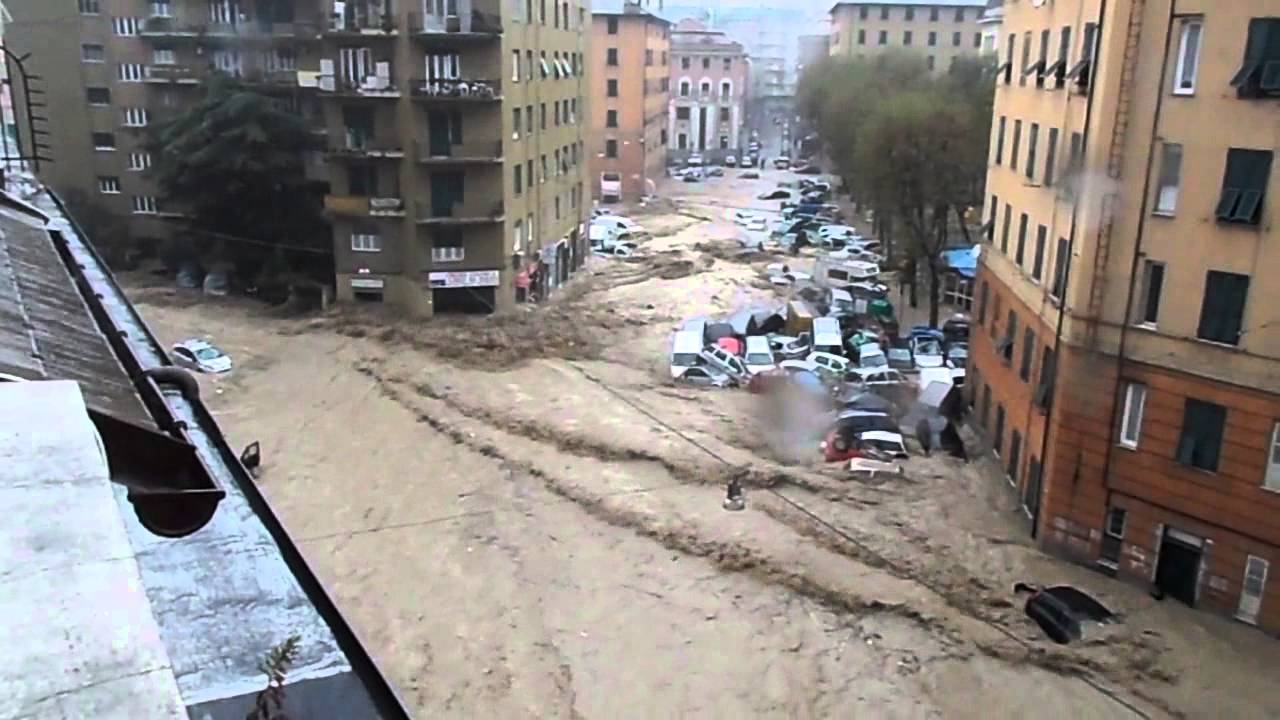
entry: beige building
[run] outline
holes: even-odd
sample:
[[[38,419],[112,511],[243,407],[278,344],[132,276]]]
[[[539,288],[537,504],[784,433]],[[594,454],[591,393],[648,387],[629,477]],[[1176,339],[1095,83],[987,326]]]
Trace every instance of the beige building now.
[[[1280,135],[1280,0],[1057,0],[1047,3],[1005,1],[987,191],[988,239],[979,272],[970,373],[975,415],[1023,500],[1031,530],[1044,547],[1140,583],[1154,585],[1168,596],[1280,632],[1280,584],[1267,577],[1280,558],[1280,281],[1280,203],[1274,158]]]
[[[890,49],[905,49],[922,53],[931,70],[944,71],[957,56],[977,54],[982,49],[982,32],[979,21],[987,4],[986,0],[862,0],[857,2],[837,2],[830,11],[832,32],[829,50],[832,56],[870,57]]]
[[[629,1],[596,0],[593,11],[593,37],[590,57],[591,131],[588,150],[592,196],[605,202],[634,201],[645,195],[654,193],[654,182],[663,176],[666,164],[667,110],[669,99],[670,23]]]
[[[682,163],[699,154],[705,162],[720,164],[729,156],[741,157],[745,141],[746,103],[749,92],[748,59],[742,44],[721,31],[708,29],[697,20],[683,19],[672,32],[670,68],[670,96],[668,122],[668,155],[673,162]]]
[[[146,124],[179,110],[198,95],[201,80],[211,73],[231,74],[287,103],[312,122],[327,148],[308,160],[308,174],[330,188],[324,204],[333,226],[338,298],[392,302],[419,316],[439,311],[491,311],[532,295],[543,297],[585,259],[585,52],[589,18],[584,2],[471,0],[81,0],[75,3],[11,0],[12,38],[48,83],[51,140],[57,160],[44,169],[45,180],[64,194],[81,193],[126,223],[132,238],[165,237],[178,208],[166,207],[147,171],[151,161],[142,146]]]

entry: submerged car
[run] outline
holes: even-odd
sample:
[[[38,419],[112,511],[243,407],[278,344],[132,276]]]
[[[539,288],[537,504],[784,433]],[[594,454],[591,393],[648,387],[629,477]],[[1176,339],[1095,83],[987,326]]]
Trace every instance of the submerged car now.
[[[735,383],[734,379],[728,375],[714,368],[705,365],[692,367],[684,371],[678,379],[681,382],[699,386],[728,387]]]
[[[189,339],[173,346],[171,353],[174,363],[179,366],[205,373],[220,373],[232,370],[232,359],[222,351],[208,342],[197,339]]]
[[[738,177],[741,179],[759,179],[760,177],[759,173],[753,170],[740,173]]]
[[[789,190],[781,188],[763,192],[757,195],[757,199],[764,200],[789,200],[793,197],[793,193]]]

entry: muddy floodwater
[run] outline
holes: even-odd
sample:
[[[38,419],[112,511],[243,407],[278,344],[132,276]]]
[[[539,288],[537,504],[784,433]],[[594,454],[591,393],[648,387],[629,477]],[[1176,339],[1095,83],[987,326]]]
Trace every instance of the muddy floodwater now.
[[[1280,652],[1274,639],[1043,555],[1029,543],[1026,518],[991,462],[913,457],[903,478],[859,483],[813,456],[786,463],[775,450],[759,399],[740,390],[703,390],[673,385],[665,366],[668,337],[681,320],[780,297],[760,275],[769,253],[742,254],[732,210],[776,211],[778,203],[753,200],[787,174],[767,170],[761,180],[720,179],[667,186],[677,197],[633,216],[656,235],[633,260],[597,259],[546,305],[500,318],[419,320],[348,310],[283,319],[246,300],[208,301],[126,278],[141,312],[165,342],[205,335],[235,358],[233,373],[201,379],[205,396],[233,443],[262,442],[262,489],[318,574],[418,717],[672,718],[989,718],[1280,717]],[[1078,644],[1055,646],[1024,615],[1014,582],[1080,586],[1120,615],[1120,623],[1090,629]],[[726,477],[748,468],[747,509],[734,514],[721,509]]]

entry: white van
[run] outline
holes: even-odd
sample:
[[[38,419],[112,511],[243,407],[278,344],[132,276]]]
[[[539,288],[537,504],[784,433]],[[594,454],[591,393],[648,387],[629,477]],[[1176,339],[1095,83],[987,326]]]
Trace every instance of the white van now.
[[[835,355],[842,355],[843,349],[843,339],[838,319],[827,317],[813,319],[812,352],[818,352],[829,353]]]
[[[690,368],[702,364],[700,354],[703,348],[702,333],[694,331],[677,331],[673,337],[670,358],[670,371],[673,379],[678,379]]]
[[[589,240],[592,247],[603,249],[610,249],[616,241],[617,230],[610,226],[592,221],[588,228]]]
[[[640,235],[648,232],[638,223],[628,218],[618,215],[611,215],[613,214],[592,219],[592,223],[611,228],[618,232],[625,232],[633,235]]]
[[[825,287],[831,287],[844,288],[857,282],[876,280],[881,270],[878,264],[870,262],[855,260],[845,260],[827,257],[819,258],[815,261],[813,277],[816,282]]]
[[[748,370],[754,374],[761,373],[776,369],[776,364],[767,336],[747,336],[746,341],[745,363]]]
[[[707,322],[706,318],[694,318],[681,323],[680,332],[690,332],[695,333],[700,340],[698,350],[700,351],[702,346],[705,342]]]
[[[601,172],[601,200],[604,202],[618,202],[621,198],[621,175],[616,172]]]
[[[832,287],[829,291],[829,304],[830,312],[845,315],[858,313],[858,307],[852,295],[846,290]],[[865,301],[862,308],[865,312]]]

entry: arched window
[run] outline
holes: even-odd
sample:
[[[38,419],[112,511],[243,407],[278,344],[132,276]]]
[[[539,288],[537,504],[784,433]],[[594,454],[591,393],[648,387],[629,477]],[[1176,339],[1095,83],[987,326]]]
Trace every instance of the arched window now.
[[[702,95],[706,96],[711,94],[711,84],[709,80],[704,79],[700,85],[700,91]]]
[[[728,99],[732,94],[732,85],[731,81],[725,80],[721,82],[720,91],[722,99]]]
[[[680,83],[680,96],[685,97],[689,96],[690,92],[690,82],[687,80],[682,80]]]

